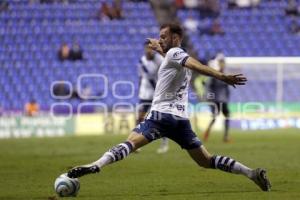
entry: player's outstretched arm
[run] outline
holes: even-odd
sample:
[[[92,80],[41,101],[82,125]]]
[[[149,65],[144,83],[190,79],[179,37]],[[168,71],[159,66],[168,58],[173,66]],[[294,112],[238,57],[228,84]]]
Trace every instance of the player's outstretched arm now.
[[[195,59],[191,57],[187,57],[189,58],[187,59],[184,66],[188,68],[198,72],[204,75],[210,76],[220,80],[234,87],[237,85],[245,85],[245,84],[247,80],[242,74],[226,75],[212,68],[202,64],[200,62]]]

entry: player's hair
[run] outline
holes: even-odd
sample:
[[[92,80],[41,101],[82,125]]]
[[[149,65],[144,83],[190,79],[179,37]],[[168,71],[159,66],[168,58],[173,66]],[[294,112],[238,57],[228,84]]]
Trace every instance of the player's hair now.
[[[160,28],[160,30],[165,28],[169,28],[170,32],[176,34],[178,34],[180,37],[181,39],[183,36],[183,30],[179,24],[175,23],[165,23],[167,24],[163,24]]]

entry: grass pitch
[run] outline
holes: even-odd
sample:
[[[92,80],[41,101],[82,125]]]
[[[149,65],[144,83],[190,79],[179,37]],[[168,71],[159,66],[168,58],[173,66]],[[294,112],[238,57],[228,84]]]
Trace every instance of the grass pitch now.
[[[154,152],[159,145],[158,140],[143,148],[141,153],[130,155],[127,159],[104,168],[100,174],[87,176],[80,179],[81,187],[77,200],[109,200],[116,199],[129,200],[134,199],[139,200],[144,199],[159,200],[226,199],[230,200],[237,199],[264,199],[273,200],[300,199],[300,131],[294,130],[284,130],[253,132],[233,132],[232,136],[234,140],[231,144],[223,144],[221,140],[222,134],[213,134],[209,141],[205,145],[210,152],[230,156],[251,167],[264,167],[268,169],[268,173],[273,186],[272,191],[268,193],[260,191],[257,186],[242,176],[234,175],[215,170],[200,169],[189,157],[185,151],[180,149],[175,143],[171,142],[171,150],[166,154],[160,156]],[[96,159],[112,146],[124,140],[127,136],[121,135],[107,135],[105,136],[98,136],[51,138],[12,139],[0,140],[0,200],[7,200],[35,200],[39,199],[46,200],[51,196],[56,196],[53,187],[55,178],[60,174],[65,172],[68,167],[89,162]]]

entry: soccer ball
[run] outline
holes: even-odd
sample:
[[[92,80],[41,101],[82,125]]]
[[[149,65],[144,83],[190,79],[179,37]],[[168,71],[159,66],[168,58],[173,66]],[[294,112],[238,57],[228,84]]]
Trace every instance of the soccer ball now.
[[[77,194],[80,188],[80,184],[78,179],[77,178],[73,179],[74,178],[69,178],[66,173],[61,175],[55,180],[54,187],[54,188],[57,194],[61,197],[68,197],[73,196],[74,198]]]

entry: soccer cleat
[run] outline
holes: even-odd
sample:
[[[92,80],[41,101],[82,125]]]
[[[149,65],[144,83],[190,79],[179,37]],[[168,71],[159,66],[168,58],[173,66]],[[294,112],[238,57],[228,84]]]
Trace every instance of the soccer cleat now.
[[[267,177],[266,172],[266,170],[264,169],[258,168],[254,170],[254,177],[251,179],[264,191],[270,191],[271,189],[271,184]]]
[[[100,168],[98,166],[94,165],[83,165],[85,166],[81,166],[75,167],[68,171],[67,176],[71,178],[78,178],[85,175],[94,173],[98,173],[100,172]]]

